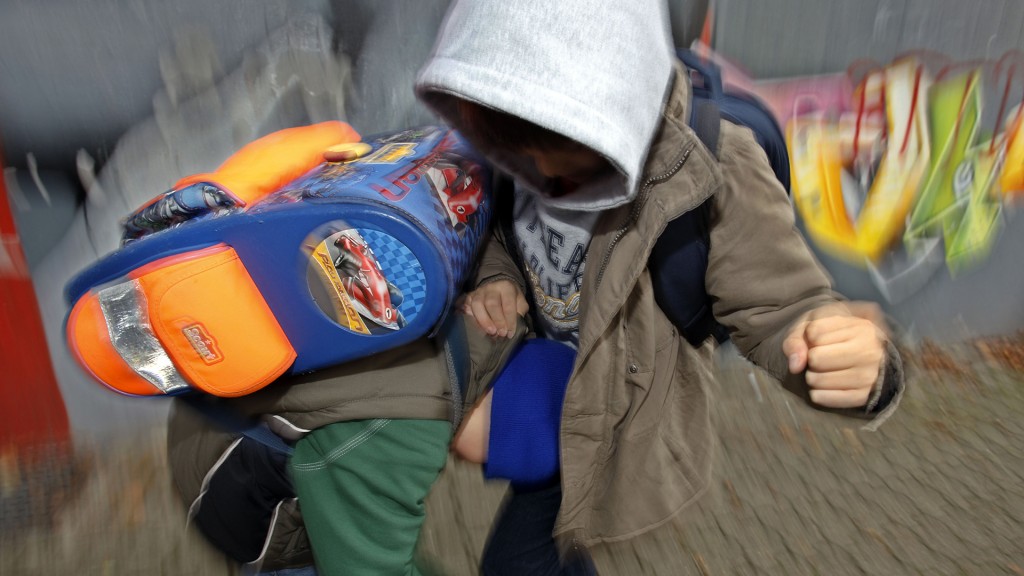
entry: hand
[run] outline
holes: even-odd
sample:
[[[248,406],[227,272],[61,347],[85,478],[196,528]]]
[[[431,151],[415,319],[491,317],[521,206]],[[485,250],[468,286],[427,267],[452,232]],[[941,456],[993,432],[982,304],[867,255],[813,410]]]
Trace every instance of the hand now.
[[[526,300],[516,284],[508,280],[498,280],[486,284],[466,295],[463,301],[462,308],[464,313],[476,319],[478,326],[489,335],[494,336],[512,338],[515,333],[517,322],[517,316],[524,316],[529,308]]]
[[[795,375],[806,370],[805,378],[810,390],[810,400],[816,404],[831,408],[854,408],[866,405],[885,358],[886,333],[871,319],[862,317],[875,308],[858,305],[852,308],[838,304],[817,309],[805,315],[790,331],[781,348],[789,361],[789,371]]]

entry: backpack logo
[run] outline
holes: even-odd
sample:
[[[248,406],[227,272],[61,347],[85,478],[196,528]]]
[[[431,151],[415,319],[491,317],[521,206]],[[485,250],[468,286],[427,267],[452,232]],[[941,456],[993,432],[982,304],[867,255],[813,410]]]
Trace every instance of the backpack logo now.
[[[205,364],[209,365],[216,364],[224,359],[214,339],[207,331],[203,325],[199,323],[195,323],[187,326],[182,329],[183,335]]]

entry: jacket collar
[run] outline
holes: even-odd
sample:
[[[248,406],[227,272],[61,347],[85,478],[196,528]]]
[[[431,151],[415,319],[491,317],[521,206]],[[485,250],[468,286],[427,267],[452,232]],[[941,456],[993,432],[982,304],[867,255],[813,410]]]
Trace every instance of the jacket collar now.
[[[682,177],[691,181],[689,186],[661,187],[660,194],[658,185],[653,187],[651,199],[664,211],[666,219],[670,220],[699,205],[713,194],[721,181],[721,174],[717,161],[701,142],[690,126],[689,121],[692,108],[692,89],[688,72],[682,62],[675,62],[674,67],[674,78],[668,98],[662,112],[662,122],[650,149],[643,175],[643,182],[658,180],[677,169]],[[689,155],[680,169],[676,165],[689,149]]]
[[[717,161],[699,140],[689,125],[691,91],[688,73],[681,63],[676,63],[673,84],[662,114],[663,119],[649,152],[638,197],[632,203],[609,211],[600,221],[590,246],[582,296],[589,304],[581,310],[579,352],[586,354],[597,337],[622,305],[640,273],[645,268],[651,249],[669,221],[698,206],[714,194],[722,179]]]

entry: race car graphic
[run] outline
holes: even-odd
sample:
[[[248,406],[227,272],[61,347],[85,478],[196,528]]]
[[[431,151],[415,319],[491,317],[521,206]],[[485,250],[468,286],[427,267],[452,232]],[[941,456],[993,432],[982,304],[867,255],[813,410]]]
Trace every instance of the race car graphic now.
[[[398,309],[403,300],[403,294],[397,287],[385,278],[372,250],[358,232],[352,229],[343,231],[336,235],[333,244],[333,263],[343,287],[349,296],[351,304],[360,315],[373,323],[390,330],[397,330],[405,326],[406,322],[404,317]]]
[[[480,171],[477,167],[468,173],[455,164],[439,162],[426,170],[425,175],[447,212],[453,228],[466,225],[472,215],[476,212],[484,198],[480,180]]]

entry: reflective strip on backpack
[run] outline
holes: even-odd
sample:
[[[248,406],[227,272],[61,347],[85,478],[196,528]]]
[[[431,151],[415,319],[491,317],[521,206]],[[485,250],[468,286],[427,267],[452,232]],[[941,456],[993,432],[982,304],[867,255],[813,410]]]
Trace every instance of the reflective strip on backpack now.
[[[154,333],[150,322],[146,297],[136,279],[100,290],[98,294],[99,303],[108,331],[111,344],[124,361],[139,375],[165,394],[192,388],[182,377]]]

